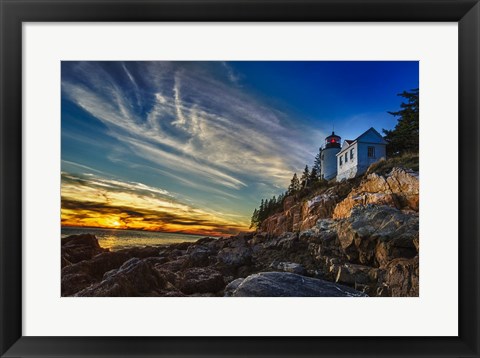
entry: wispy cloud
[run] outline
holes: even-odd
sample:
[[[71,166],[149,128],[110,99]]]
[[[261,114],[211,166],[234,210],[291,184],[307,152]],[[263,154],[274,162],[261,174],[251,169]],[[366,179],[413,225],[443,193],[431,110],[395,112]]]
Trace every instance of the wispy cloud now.
[[[192,66],[185,70],[174,63],[157,62],[121,64],[125,79],[107,70],[99,63],[89,62],[78,65],[75,69],[76,78],[66,78],[62,80],[62,91],[65,96],[103,123],[107,128],[110,136],[120,141],[140,157],[149,161],[155,166],[181,177],[194,177],[213,188],[225,188],[229,190],[238,190],[257,182],[265,182],[275,186],[285,187],[294,171],[302,167],[311,154],[311,144],[295,140],[295,132],[299,130],[293,120],[280,111],[271,108],[236,87],[215,79],[207,73]],[[141,67],[141,70],[132,71],[134,66]]]
[[[241,76],[237,73],[234,70],[227,62],[223,61],[222,63],[221,61],[222,66],[225,68],[227,75],[228,79],[233,83],[238,85],[241,78]]]

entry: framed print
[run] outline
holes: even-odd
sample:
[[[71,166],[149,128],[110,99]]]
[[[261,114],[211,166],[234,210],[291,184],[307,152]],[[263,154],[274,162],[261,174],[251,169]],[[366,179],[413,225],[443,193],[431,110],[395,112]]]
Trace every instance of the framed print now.
[[[370,355],[478,357],[478,170],[479,6],[477,1],[387,1],[213,2],[14,1],[2,0],[1,116],[1,357],[104,355],[139,356],[366,356]]]

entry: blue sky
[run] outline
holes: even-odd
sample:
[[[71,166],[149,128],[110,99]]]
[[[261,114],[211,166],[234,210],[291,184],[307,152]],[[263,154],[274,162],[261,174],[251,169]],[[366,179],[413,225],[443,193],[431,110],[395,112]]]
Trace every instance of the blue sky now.
[[[306,164],[311,165],[320,145],[333,128],[344,139],[353,139],[370,127],[392,129],[397,120],[386,112],[397,110],[401,102],[400,92],[418,87],[418,62],[88,62],[67,62],[62,63],[62,221],[64,225],[103,226],[197,233],[231,233],[247,227],[251,213],[261,198],[277,195],[286,189],[294,172],[301,172]],[[97,220],[103,216],[105,225]]]

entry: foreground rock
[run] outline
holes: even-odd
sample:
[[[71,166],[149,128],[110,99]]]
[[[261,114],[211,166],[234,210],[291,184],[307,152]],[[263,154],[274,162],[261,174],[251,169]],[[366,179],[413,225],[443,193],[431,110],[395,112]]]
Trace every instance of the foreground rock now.
[[[105,274],[101,282],[92,285],[85,289],[79,292],[74,296],[96,296],[109,297],[116,296],[120,297],[129,296],[165,296],[170,292],[174,294],[179,292],[175,288],[171,286],[165,278],[153,269],[151,265],[145,260],[141,260],[137,258],[132,258],[124,263],[119,269],[110,271]]]
[[[104,251],[96,255],[89,260],[85,260],[63,267],[61,273],[61,291],[63,296],[71,295],[101,280],[106,272],[120,267],[123,263],[132,258],[141,258],[154,257],[158,255],[158,248],[147,247],[143,248],[135,248],[122,250],[114,252]],[[84,251],[83,244],[78,246],[79,251]],[[99,245],[95,237],[95,242],[91,242],[92,246]],[[75,247],[72,242],[71,248]]]
[[[398,257],[407,258],[413,258],[418,252],[413,240],[418,240],[419,230],[419,223],[418,216],[414,214],[405,213],[399,210],[386,206],[369,205],[365,207],[355,207],[352,211],[351,216],[347,219],[340,221],[336,224],[336,230],[342,248],[349,261],[349,262],[378,267],[383,267],[391,260]]]
[[[234,282],[239,285],[228,295],[235,297],[367,297],[364,293],[360,292],[348,287],[323,280],[307,277],[292,273],[272,272],[265,272],[252,275],[240,282]]]
[[[62,256],[61,265],[62,268],[69,265],[85,260],[89,260],[93,257],[103,252],[107,252],[109,250],[101,248],[95,236],[90,234],[84,234],[80,235],[73,235],[62,239],[61,244],[61,258]]]
[[[225,287],[225,283],[223,277],[221,273],[213,269],[209,268],[191,268],[182,272],[180,277],[178,281],[178,286],[181,291],[186,294],[205,293],[210,293],[214,294],[220,291]]]

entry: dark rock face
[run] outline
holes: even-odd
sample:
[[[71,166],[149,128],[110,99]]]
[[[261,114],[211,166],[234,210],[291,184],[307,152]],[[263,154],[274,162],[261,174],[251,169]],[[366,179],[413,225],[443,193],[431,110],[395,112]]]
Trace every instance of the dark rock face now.
[[[391,296],[419,296],[419,259],[417,255],[415,258],[409,259],[401,258],[395,259],[388,263],[386,267],[386,283],[389,289]]]
[[[392,259],[396,257],[404,257],[411,258],[415,256],[417,252],[414,243],[414,239],[418,237],[419,226],[418,215],[411,213],[405,213],[397,209],[386,206],[368,205],[364,207],[357,206],[352,209],[352,215],[346,219],[340,220],[336,226],[338,237],[342,248],[347,257],[350,262],[373,266],[383,266]]]
[[[108,271],[103,277],[102,281],[87,288],[74,295],[77,296],[141,296],[159,296],[168,285],[168,281],[163,277],[148,264],[146,260],[141,260],[137,258],[132,258],[124,263],[119,269]]]
[[[66,238],[63,238],[61,244],[62,268],[71,264],[79,262],[84,260],[88,260],[100,253],[108,251],[109,250],[101,248],[95,236],[90,234],[85,234],[81,235],[73,235]]]
[[[225,283],[223,277],[221,273],[213,269],[207,268],[190,268],[182,272],[178,280],[178,286],[181,291],[186,294],[201,293],[216,293],[220,291],[225,287]]]
[[[265,272],[249,276],[239,284],[237,288],[230,295],[234,297],[367,297],[364,293],[355,290],[351,288],[323,280],[303,276],[291,273],[269,272]]]
[[[228,247],[219,251],[218,256],[219,261],[228,266],[239,267],[250,263],[251,258],[252,254],[251,253],[251,249],[246,247]]]
[[[150,257],[150,255],[158,253],[158,249],[152,250],[152,248],[134,248],[132,249],[122,250],[114,252],[103,252],[88,260],[81,261],[67,266],[62,269],[62,295],[70,295],[86,287],[102,278],[107,271],[118,268],[126,261],[133,257],[140,258]]]
[[[207,246],[199,245],[195,245],[189,247],[186,252],[187,259],[186,259],[182,267],[202,267],[207,266],[211,263],[210,261],[210,257],[213,253],[213,250]]]

